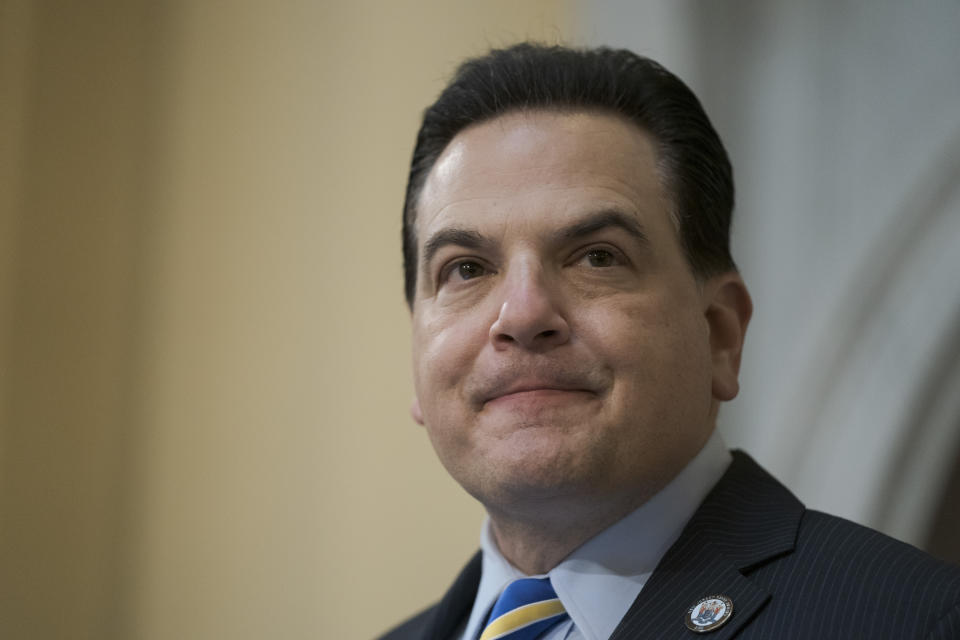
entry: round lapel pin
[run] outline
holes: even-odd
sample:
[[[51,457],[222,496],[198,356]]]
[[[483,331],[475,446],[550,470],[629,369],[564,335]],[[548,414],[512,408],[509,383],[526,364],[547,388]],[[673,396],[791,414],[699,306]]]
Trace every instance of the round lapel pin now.
[[[710,595],[699,600],[688,609],[685,619],[687,628],[698,633],[704,633],[712,631],[724,625],[729,619],[733,612],[733,601],[725,595]]]

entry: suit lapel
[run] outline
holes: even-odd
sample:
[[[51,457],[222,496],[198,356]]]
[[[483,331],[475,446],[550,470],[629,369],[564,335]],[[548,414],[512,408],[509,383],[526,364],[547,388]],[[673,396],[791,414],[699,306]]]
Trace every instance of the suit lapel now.
[[[434,614],[426,628],[423,636],[424,640],[451,640],[456,632],[470,614],[479,585],[482,565],[482,554],[478,551],[471,559],[461,572],[441,601],[434,609]]]
[[[684,548],[682,552],[685,558],[665,558],[663,565],[656,570],[612,636],[610,640],[626,640],[636,638],[690,638],[694,635],[686,628],[685,619],[687,609],[704,597],[711,595],[725,595],[733,601],[734,615],[727,623],[709,634],[711,640],[732,637],[769,599],[769,593],[753,584],[708,544],[699,548]]]
[[[676,542],[665,555],[634,603],[613,634],[610,640],[627,640],[635,638],[693,638],[694,634],[685,627],[686,611],[699,600],[710,595],[725,595],[733,601],[733,615],[726,624],[704,635],[712,640],[732,638],[770,601],[770,594],[749,579],[750,569],[792,550],[804,507],[792,494],[744,453],[734,451],[734,460],[727,472],[701,505]]]

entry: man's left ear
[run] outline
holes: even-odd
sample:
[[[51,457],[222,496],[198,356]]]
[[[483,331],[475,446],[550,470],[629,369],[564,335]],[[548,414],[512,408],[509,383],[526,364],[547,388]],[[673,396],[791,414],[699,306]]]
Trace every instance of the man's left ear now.
[[[720,401],[728,401],[733,399],[739,391],[738,375],[745,334],[753,309],[751,298],[739,273],[732,271],[710,277],[704,285],[705,317],[709,326],[713,369],[712,391],[714,398]]]

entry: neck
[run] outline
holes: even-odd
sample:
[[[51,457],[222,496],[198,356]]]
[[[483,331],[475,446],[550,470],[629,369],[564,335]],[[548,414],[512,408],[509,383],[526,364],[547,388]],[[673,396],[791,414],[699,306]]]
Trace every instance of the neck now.
[[[509,513],[488,508],[491,526],[491,532],[501,554],[514,566],[528,575],[546,574],[580,546],[637,508],[647,499],[645,495],[642,499],[634,499],[615,505],[607,504],[602,508],[594,504],[577,509],[568,507],[557,515],[550,516],[541,512],[532,517],[528,509],[519,518]]]

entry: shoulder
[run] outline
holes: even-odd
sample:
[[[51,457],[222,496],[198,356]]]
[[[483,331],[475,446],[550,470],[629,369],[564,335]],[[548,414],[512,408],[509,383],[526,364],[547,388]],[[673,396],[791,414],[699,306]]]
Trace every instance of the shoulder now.
[[[380,636],[378,640],[421,640],[425,635],[426,630],[430,625],[432,620],[436,613],[438,605],[434,605],[417,614]]]
[[[809,509],[804,512],[797,534],[796,553],[800,555],[811,553],[833,563],[839,563],[847,569],[866,574],[896,572],[901,580],[907,580],[914,576],[929,574],[952,576],[960,575],[960,567],[939,560],[915,547],[886,535],[880,532],[839,517]],[[905,573],[900,571],[899,565],[909,566],[911,570]]]
[[[455,637],[461,627],[466,621],[473,604],[480,579],[482,560],[481,552],[477,551],[473,556],[438,603],[417,614],[381,636],[379,640],[420,640],[424,638],[448,638]]]
[[[807,638],[816,637],[927,638],[960,637],[960,567],[939,560],[910,545],[848,520],[806,508],[793,494],[743,452],[734,452],[734,462],[691,522],[687,539],[707,544],[735,564],[742,575],[768,595],[767,603],[753,620],[745,637]]]
[[[795,551],[798,560],[806,566],[807,580],[829,579],[842,589],[844,582],[860,585],[861,590],[869,594],[897,594],[898,598],[907,598],[918,605],[949,599],[960,603],[960,567],[935,558],[917,548],[874,530],[835,516],[812,510],[806,510],[800,524]]]
[[[830,637],[875,637],[879,638],[950,637],[937,635],[937,629],[942,628],[948,633],[960,631],[960,567],[938,560],[916,548],[873,530],[838,517],[807,509],[801,517],[793,552],[750,571],[750,578],[767,588],[772,595],[770,615],[764,616],[774,629],[809,628],[811,623]]]

